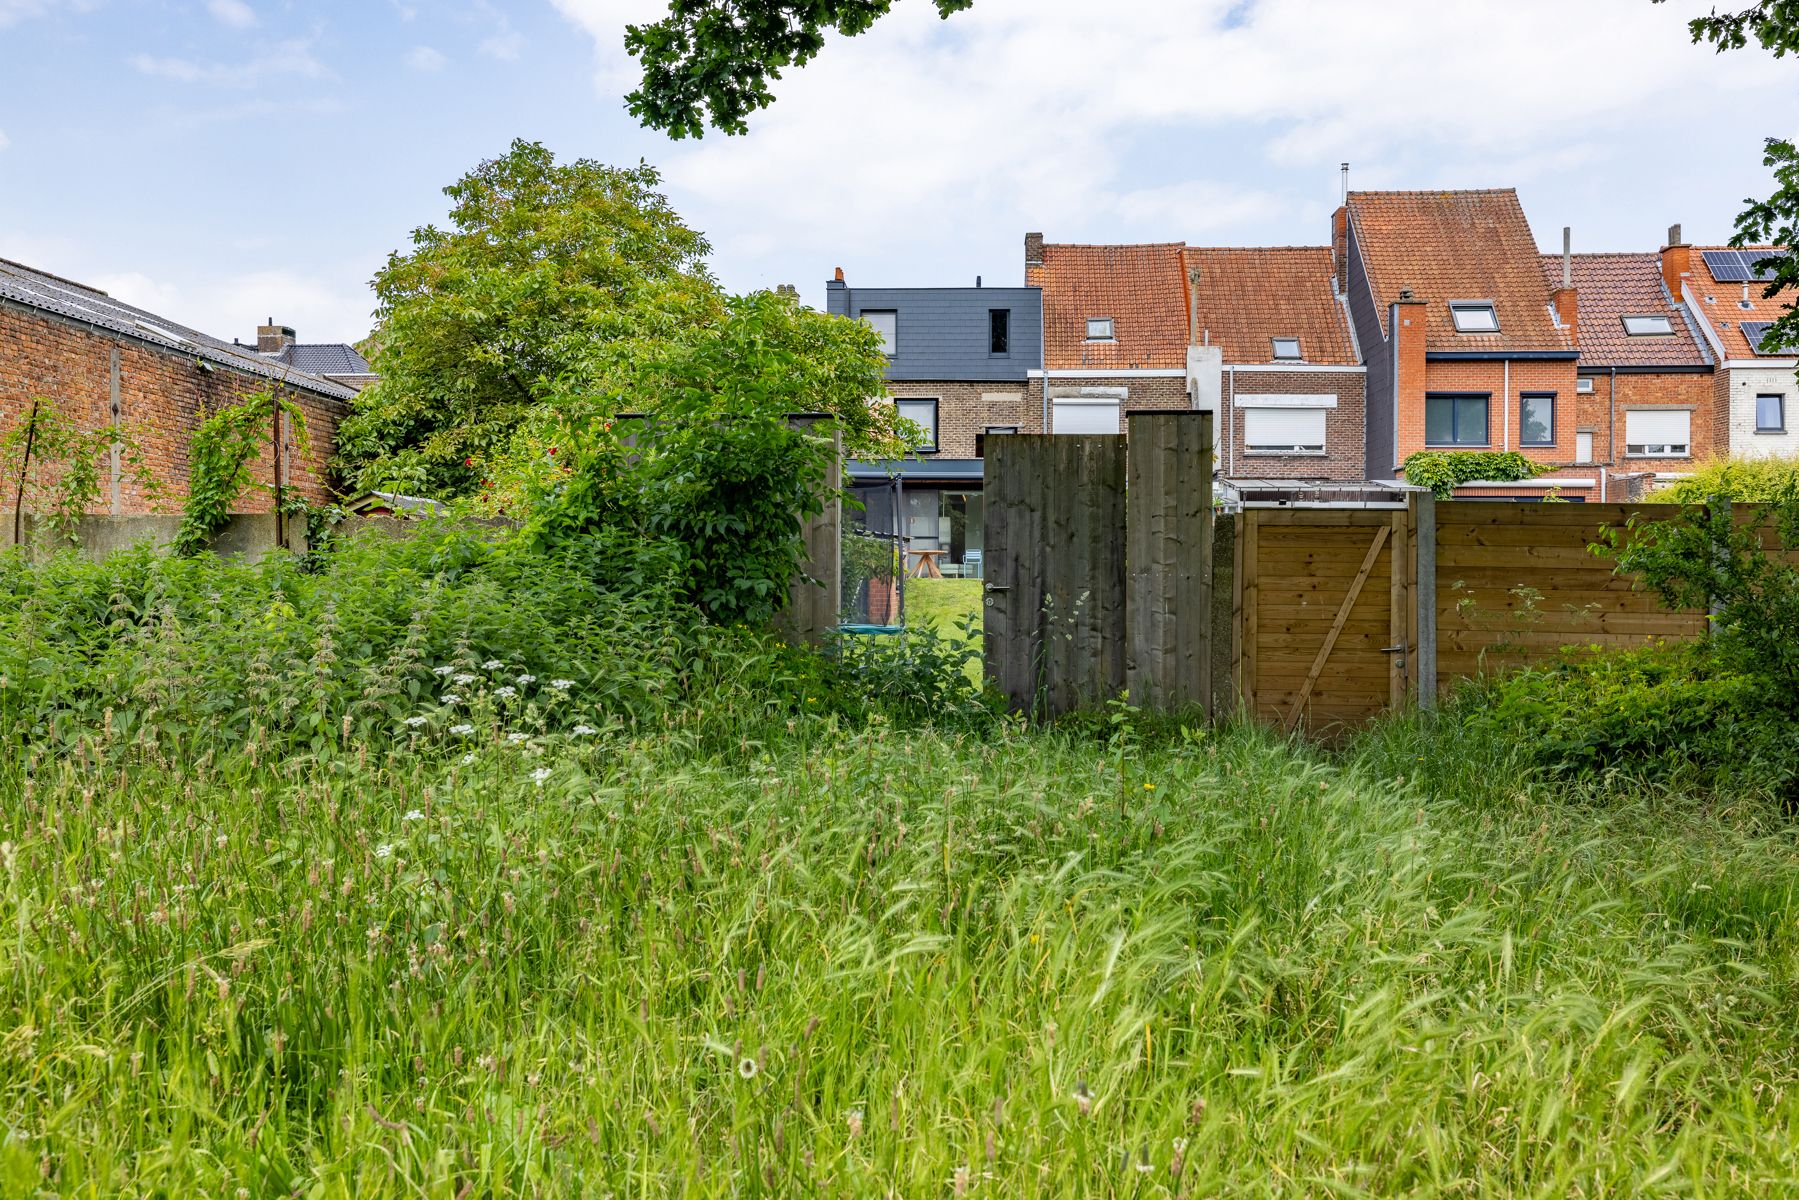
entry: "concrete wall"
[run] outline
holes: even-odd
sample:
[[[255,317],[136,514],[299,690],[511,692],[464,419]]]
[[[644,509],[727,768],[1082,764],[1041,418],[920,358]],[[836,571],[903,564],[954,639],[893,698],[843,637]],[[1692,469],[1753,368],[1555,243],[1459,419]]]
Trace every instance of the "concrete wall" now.
[[[182,522],[180,516],[164,515],[86,516],[77,528],[78,549],[85,557],[97,561],[143,542],[162,550],[172,544]],[[271,513],[235,514],[211,547],[222,556],[259,558],[276,548],[276,520]],[[337,527],[339,535],[346,536],[371,528],[396,537],[409,536],[418,523],[400,518],[351,516]],[[34,560],[70,547],[65,544],[46,545],[49,532],[45,521],[28,512],[23,523],[23,543]],[[303,520],[287,520],[287,548],[297,553],[307,550]],[[0,515],[0,553],[12,546],[13,518],[10,511]],[[510,522],[499,520],[478,523],[501,528]]]

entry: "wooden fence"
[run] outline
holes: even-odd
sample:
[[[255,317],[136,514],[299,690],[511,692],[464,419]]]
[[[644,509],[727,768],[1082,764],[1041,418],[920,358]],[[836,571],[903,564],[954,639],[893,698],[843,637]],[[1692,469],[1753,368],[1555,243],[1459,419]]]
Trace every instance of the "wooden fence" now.
[[[1434,500],[1422,493],[1400,508],[1250,510],[1235,517],[1234,584],[1232,593],[1233,677],[1241,704],[1261,719],[1317,730],[1351,725],[1413,699],[1429,704],[1461,678],[1552,660],[1571,648],[1622,649],[1704,636],[1708,622],[1703,611],[1667,609],[1635,580],[1615,573],[1612,560],[1591,551],[1606,527],[1621,528],[1634,516],[1669,518],[1677,511],[1668,505],[1553,504]]]

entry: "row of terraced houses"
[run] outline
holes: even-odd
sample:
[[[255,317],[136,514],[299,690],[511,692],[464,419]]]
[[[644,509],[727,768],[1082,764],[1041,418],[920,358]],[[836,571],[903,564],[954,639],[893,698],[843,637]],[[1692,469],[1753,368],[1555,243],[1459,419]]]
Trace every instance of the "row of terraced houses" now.
[[[1330,220],[1328,245],[1271,248],[1204,248],[1177,242],[1123,245],[1058,244],[1025,235],[1023,287],[877,288],[851,286],[840,269],[827,286],[828,311],[869,321],[887,342],[891,401],[928,433],[913,459],[852,466],[862,482],[901,479],[902,529],[916,546],[941,547],[947,566],[979,561],[982,460],[988,439],[1010,433],[1119,433],[1128,410],[1197,408],[1217,413],[1219,476],[1245,495],[1259,488],[1290,493],[1319,485],[1402,482],[1405,458],[1421,449],[1517,451],[1550,469],[1537,480],[1469,485],[1458,494],[1500,499],[1628,500],[1714,456],[1799,456],[1799,424],[1793,423],[1799,351],[1768,346],[1762,336],[1783,305],[1763,298],[1755,263],[1777,251],[1688,245],[1675,225],[1660,251],[1570,254],[1543,255],[1514,190],[1350,192]]]

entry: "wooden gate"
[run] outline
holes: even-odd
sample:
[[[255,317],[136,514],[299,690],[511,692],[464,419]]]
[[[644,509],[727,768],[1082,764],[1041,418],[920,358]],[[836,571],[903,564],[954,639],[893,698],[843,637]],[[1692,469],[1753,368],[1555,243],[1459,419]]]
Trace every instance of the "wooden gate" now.
[[[1239,696],[1251,714],[1291,729],[1302,725],[1313,731],[1359,722],[1404,702],[1415,679],[1418,637],[1412,581],[1417,577],[1414,528],[1407,509],[1248,510],[1238,517],[1233,603],[1236,644],[1233,649]]]
[[[985,459],[985,662],[988,679],[1006,696],[1014,709],[1042,717],[1109,700],[1124,688],[1125,548],[1125,440],[1122,436],[1004,435],[987,440]]]

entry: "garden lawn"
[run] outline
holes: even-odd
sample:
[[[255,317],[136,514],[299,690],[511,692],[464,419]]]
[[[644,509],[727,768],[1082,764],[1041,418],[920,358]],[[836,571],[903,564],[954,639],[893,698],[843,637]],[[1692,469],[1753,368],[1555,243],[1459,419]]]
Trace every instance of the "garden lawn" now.
[[[1104,747],[1052,733],[847,732],[803,715],[781,742],[708,761],[679,732],[449,745],[437,732],[390,752],[324,738],[308,757],[189,756],[118,770],[102,731],[84,752],[11,758],[0,770],[0,1194],[78,1196],[992,1195],[997,1196],[1785,1196],[1799,1186],[1799,872],[1793,830],[1764,809],[1616,798],[1608,808],[1498,790],[1482,801],[1433,796],[1246,731]]]

